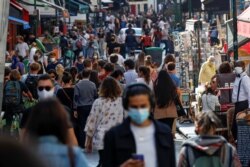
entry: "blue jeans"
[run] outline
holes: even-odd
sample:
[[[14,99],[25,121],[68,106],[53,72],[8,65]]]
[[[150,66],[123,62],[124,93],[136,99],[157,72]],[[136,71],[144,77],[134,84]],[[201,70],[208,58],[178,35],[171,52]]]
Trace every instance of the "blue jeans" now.
[[[155,47],[160,47],[160,45],[161,41],[156,41],[155,39]]]

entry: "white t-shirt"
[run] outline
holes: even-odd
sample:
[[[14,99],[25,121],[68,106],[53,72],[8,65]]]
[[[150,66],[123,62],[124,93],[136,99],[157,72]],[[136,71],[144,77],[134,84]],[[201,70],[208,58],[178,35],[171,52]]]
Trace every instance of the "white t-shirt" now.
[[[35,53],[37,50],[37,48],[36,47],[32,47],[30,51],[29,58],[29,60],[30,64],[34,62],[34,57]]]
[[[149,83],[149,84],[146,82],[144,78],[138,78],[136,79],[138,83],[143,83],[149,86],[152,91],[153,89],[153,84],[152,79]]]
[[[136,145],[136,154],[142,154],[144,157],[145,167],[156,167],[157,165],[157,159],[155,141],[155,128],[153,124],[147,127],[138,127],[134,125],[131,124],[131,130],[134,136]]]
[[[27,56],[27,52],[29,49],[28,44],[24,42],[20,43],[18,43],[15,48],[16,51],[18,51],[18,55],[22,55],[20,56],[25,57]]]

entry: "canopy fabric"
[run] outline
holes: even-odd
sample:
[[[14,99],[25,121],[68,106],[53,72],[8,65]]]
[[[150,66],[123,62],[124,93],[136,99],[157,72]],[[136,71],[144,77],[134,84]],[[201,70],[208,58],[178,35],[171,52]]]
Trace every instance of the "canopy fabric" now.
[[[8,16],[8,19],[12,21],[16,22],[20,24],[22,24],[24,29],[29,29],[30,27],[29,23],[23,20],[10,16]]]
[[[245,37],[250,38],[250,7],[246,9],[243,13],[238,16],[238,34]]]
[[[247,9],[238,16],[238,20],[248,22],[250,23],[250,7],[247,8]]]

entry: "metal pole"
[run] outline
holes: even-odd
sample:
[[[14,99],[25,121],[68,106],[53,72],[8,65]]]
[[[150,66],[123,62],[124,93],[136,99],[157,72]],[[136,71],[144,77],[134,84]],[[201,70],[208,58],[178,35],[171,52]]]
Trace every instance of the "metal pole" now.
[[[188,5],[189,15],[189,19],[193,18],[192,17],[192,0],[188,0]]]
[[[34,34],[36,38],[37,36],[37,32],[38,18],[37,5],[37,0],[34,0],[34,9],[35,15],[35,19],[34,24],[35,22],[35,29]]]
[[[5,59],[6,47],[7,41],[8,23],[9,9],[10,1],[8,0],[3,0],[1,1],[0,2],[0,24],[1,22],[0,27],[0,113],[2,109],[2,107],[3,91],[4,77]]]
[[[237,61],[238,59],[238,36],[237,31],[238,33],[237,24],[237,13],[236,0],[233,0],[233,5],[232,3],[233,7],[233,39],[234,55],[234,60]]]

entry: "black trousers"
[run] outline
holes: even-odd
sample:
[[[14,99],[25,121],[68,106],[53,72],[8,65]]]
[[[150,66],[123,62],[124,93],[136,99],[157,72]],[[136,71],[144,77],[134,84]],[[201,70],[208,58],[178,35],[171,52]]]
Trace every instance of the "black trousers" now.
[[[77,138],[79,145],[81,148],[85,148],[85,140],[86,136],[85,131],[84,131],[88,116],[89,116],[92,106],[90,105],[86,106],[77,107],[77,112],[78,116],[77,121],[78,131]]]
[[[103,163],[103,156],[104,150],[98,150],[99,156],[99,165],[98,163],[97,167],[102,167]]]
[[[169,126],[169,127],[172,133],[172,129],[175,118],[164,118],[162,119],[158,119],[158,121],[159,121]]]
[[[235,103],[235,111],[233,119],[232,131],[233,136],[236,141],[237,139],[237,129],[236,116],[238,113],[246,109],[248,109],[248,100],[244,101]]]

